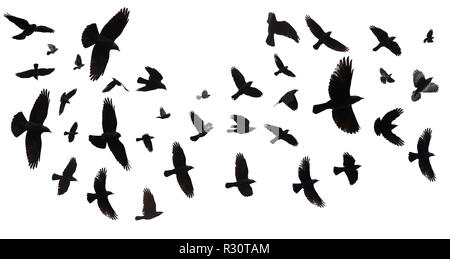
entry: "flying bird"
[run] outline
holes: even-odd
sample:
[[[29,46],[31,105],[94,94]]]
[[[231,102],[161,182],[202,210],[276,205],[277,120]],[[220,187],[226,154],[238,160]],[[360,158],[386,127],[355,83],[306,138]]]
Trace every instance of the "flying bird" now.
[[[376,37],[378,39],[379,43],[374,49],[373,47],[373,51],[376,51],[382,47],[386,47],[388,49],[394,54],[397,56],[401,56],[401,49],[397,42],[394,41],[396,37],[389,37],[389,35],[383,30],[379,28],[374,26],[370,26],[370,29]]]
[[[141,220],[149,220],[154,218],[162,214],[164,212],[160,212],[156,210],[156,205],[154,197],[150,190],[147,188],[144,189],[143,200],[143,208],[142,210],[143,216],[136,216],[135,219],[136,221]]]
[[[298,106],[298,103],[296,98],[295,95],[298,90],[297,89],[293,89],[284,94],[280,99],[275,105],[282,103],[283,103],[287,106],[292,110],[294,111],[297,110]]]
[[[237,68],[233,67],[232,66],[231,72],[233,79],[238,90],[232,97],[233,100],[235,100],[242,95],[246,95],[257,98],[262,96],[262,92],[258,89],[254,87],[251,86],[253,82],[253,81],[246,82],[245,78],[242,74]]]
[[[71,127],[68,133],[66,130],[64,133],[64,135],[68,135],[68,139],[69,143],[73,142],[73,141],[75,137],[78,133],[77,131],[76,131],[78,127],[78,123],[76,121]]]
[[[281,73],[282,73],[290,77],[295,77],[295,74],[287,68],[289,67],[284,65],[284,64],[277,54],[274,54],[274,57],[275,63],[278,69],[278,71],[274,72],[274,75],[277,76]]]
[[[75,62],[75,68],[74,66],[73,70],[80,69],[85,65],[82,62],[81,56],[78,54],[77,54]]]
[[[236,182],[234,182],[226,183],[225,186],[228,190],[228,188],[237,187],[239,191],[244,197],[248,197],[253,195],[253,191],[251,185],[257,181],[248,178],[248,172],[249,174],[247,163],[245,158],[242,153],[238,153],[236,156],[235,167],[235,172]]]
[[[195,167],[190,166],[186,164],[186,158],[183,150],[178,142],[173,143],[172,155],[173,154],[172,158],[174,167],[174,169],[164,171],[164,177],[168,177],[171,175],[175,174],[179,185],[188,198],[192,198],[194,194],[193,192],[194,190],[192,182],[188,172]]]
[[[377,136],[379,136],[381,133],[386,140],[398,146],[403,146],[404,142],[403,140],[392,132],[393,129],[397,127],[397,125],[391,123],[403,113],[403,109],[399,108],[390,111],[384,115],[382,119],[378,118],[376,120],[374,124],[374,129]]]
[[[136,138],[136,142],[143,141],[144,145],[149,152],[152,152],[153,150],[153,148],[152,141],[151,141],[154,137],[147,134],[143,134],[141,138]]]
[[[104,88],[102,92],[104,92],[102,93],[108,92],[114,88],[116,86],[122,86],[127,92],[128,90],[121,82],[114,78],[112,78],[112,81]]]
[[[117,161],[128,171],[131,168],[127,157],[126,151],[124,146],[120,140],[121,134],[117,132],[117,120],[115,112],[115,108],[113,104],[111,99],[107,98],[103,101],[102,122],[103,133],[99,136],[89,135],[89,140],[92,144],[98,148],[105,149],[107,145]]]
[[[48,113],[49,101],[50,103],[49,94],[49,90],[43,89],[40,94],[36,100],[32,109],[29,118],[28,122],[22,112],[17,113],[13,118],[11,125],[11,129],[14,136],[18,137],[26,131],[25,144],[29,167],[32,169],[36,168],[40,159],[42,145],[41,134],[45,132],[51,132],[49,128],[43,125]]]
[[[104,215],[113,220],[119,219],[116,213],[112,207],[109,201],[108,196],[114,194],[111,192],[106,190],[106,184],[107,172],[105,168],[99,169],[99,171],[94,181],[94,186],[95,194],[91,193],[87,193],[87,199],[90,204],[96,200],[100,210]]]
[[[384,84],[388,83],[392,83],[396,81],[392,78],[392,74],[388,74],[383,68],[380,68],[380,81]]]
[[[434,41],[433,42],[434,37],[433,35],[433,31],[434,30],[430,29],[427,34],[426,37],[423,42],[426,43],[433,43]]]
[[[333,171],[335,175],[338,175],[343,172],[345,173],[347,177],[350,184],[351,185],[355,184],[358,179],[358,170],[361,166],[359,165],[355,165],[355,160],[352,155],[351,155],[347,152],[343,154],[343,167],[334,167]]]
[[[54,30],[48,27],[40,25],[39,26],[35,24],[30,24],[27,20],[13,16],[9,14],[5,14],[4,16],[22,30],[23,31],[19,34],[14,36],[11,38],[18,40],[22,40],[29,36],[35,32],[52,33],[54,32]]]
[[[302,183],[294,183],[293,186],[293,191],[296,193],[303,189],[306,197],[309,201],[311,203],[319,207],[324,207],[325,205],[324,201],[321,198],[316,191],[313,185],[319,181],[315,179],[311,179],[310,172],[310,161],[309,157],[304,157],[298,169],[298,176],[301,182]]]
[[[412,92],[412,96],[411,98],[413,102],[417,101],[421,99],[421,93],[429,93],[438,92],[439,88],[440,87],[436,84],[432,82],[433,77],[429,78],[425,78],[424,74],[420,71],[419,70],[415,70],[413,74],[413,82],[416,89]]]
[[[47,55],[54,54],[58,49],[55,45],[51,44],[48,44],[49,51],[47,51]]]
[[[319,24],[316,23],[310,16],[306,16],[305,20],[309,28],[312,33],[318,40],[319,41],[315,44],[313,46],[314,49],[318,50],[321,45],[324,44],[329,48],[340,52],[345,52],[349,50],[346,46],[341,43],[330,36],[332,33],[331,31],[327,32],[324,31]]]
[[[198,100],[205,99],[209,98],[210,96],[210,95],[207,90],[203,90],[201,94],[196,96],[196,97]]]
[[[332,109],[332,116],[335,123],[342,131],[352,134],[358,132],[360,128],[352,108],[352,105],[364,98],[350,95],[350,90],[353,72],[352,61],[348,57],[342,59],[339,63],[335,71],[332,75],[329,84],[329,95],[331,100],[322,104],[314,105],[313,109],[313,113],[317,114],[327,109]]]
[[[234,125],[229,126],[232,127],[226,131],[232,133],[245,134],[250,132],[254,130],[255,129],[254,127],[250,127],[250,121],[246,118],[244,116],[238,115],[231,115],[230,118],[232,119],[237,123]]]
[[[52,176],[52,180],[54,181],[58,180],[59,181],[58,186],[58,195],[62,195],[66,193],[72,181],[77,181],[77,179],[73,177],[77,167],[77,163],[75,158],[73,157],[72,157],[62,173],[62,175],[53,174]]]
[[[92,23],[86,27],[82,34],[82,44],[84,48],[88,48],[94,45],[91,57],[90,74],[90,79],[93,81],[97,80],[104,74],[109,58],[110,50],[115,50],[119,51],[119,48],[115,41],[121,34],[128,22],[129,14],[129,10],[126,8],[122,8],[102,29],[99,34],[96,23]]]
[[[298,43],[300,39],[296,31],[288,22],[284,21],[277,21],[276,17],[274,13],[270,12],[268,15],[268,21],[267,19],[268,27],[268,35],[266,39],[266,43],[270,46],[275,46],[275,42],[274,37],[275,34],[284,36],[289,38],[293,40]]]
[[[161,114],[156,118],[162,119],[166,119],[170,117],[171,115],[170,113],[166,113],[166,112],[163,107],[161,107],[159,113]]]
[[[427,128],[422,134],[419,139],[417,145],[417,153],[410,152],[408,156],[409,161],[412,162],[416,160],[417,158],[419,165],[419,167],[423,175],[429,180],[433,182],[437,179],[431,165],[429,158],[435,154],[429,152],[429,146],[431,138],[431,133],[432,133],[431,129]]]
[[[148,66],[145,67],[145,68],[149,75],[149,78],[147,79],[140,77],[137,79],[137,83],[142,84],[144,84],[144,86],[137,89],[137,91],[145,91],[143,92],[159,89],[167,90],[165,85],[162,83],[163,77],[155,68],[152,68]]]
[[[60,103],[59,114],[60,115],[64,112],[65,106],[65,105],[70,103],[70,99],[76,94],[77,90],[78,89],[74,89],[67,93],[65,92],[61,95],[60,99]]]
[[[22,78],[30,78],[32,77],[36,79],[37,81],[39,76],[45,76],[50,74],[56,69],[52,68],[39,68],[39,66],[36,62],[33,66],[34,68],[32,69],[17,73],[16,74],[17,77]]]
[[[190,137],[190,140],[194,141],[194,142],[198,140],[200,138],[206,136],[207,133],[213,128],[211,123],[207,122],[206,126],[204,122],[195,112],[191,111],[190,113],[190,117],[192,122],[194,126],[198,132],[198,134]]]
[[[293,146],[297,146],[298,145],[298,141],[297,140],[293,135],[289,134],[289,130],[284,130],[280,127],[275,126],[268,124],[264,124],[265,128],[274,134],[275,136],[270,142],[273,144],[279,140],[283,140],[289,144]]]

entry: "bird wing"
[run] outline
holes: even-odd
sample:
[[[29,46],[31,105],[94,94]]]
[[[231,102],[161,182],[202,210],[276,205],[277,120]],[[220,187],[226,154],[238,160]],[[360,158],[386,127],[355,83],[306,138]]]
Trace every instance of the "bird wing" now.
[[[81,57],[78,53],[76,57],[75,64],[76,66],[80,66],[82,63]]]
[[[246,95],[253,97],[258,97],[262,96],[263,93],[258,89],[254,87],[248,87],[244,93]]]
[[[426,128],[428,129],[425,129],[418,141],[417,147],[419,155],[420,154],[427,154],[431,138],[431,134],[432,132],[430,128]]]
[[[431,83],[427,85],[422,91],[423,92],[438,92],[439,89],[438,85],[435,84],[435,83]]]
[[[35,31],[38,32],[49,33],[53,33],[54,31],[53,29],[45,26],[40,25],[42,26],[36,26]]]
[[[107,24],[103,27],[101,32],[100,34],[113,41],[118,37],[119,37],[122,32],[127,24],[128,23],[129,11],[127,8],[122,8],[115,16],[111,18]]]
[[[58,195],[62,195],[67,192],[68,189],[70,185],[70,181],[69,180],[61,179],[60,178],[58,185]]]
[[[72,90],[66,94],[66,96],[69,100],[71,98],[76,94],[77,90],[78,89],[74,89]]]
[[[389,37],[387,33],[383,30],[379,28],[374,26],[370,26],[370,30],[371,30],[378,40],[379,41],[381,42],[388,39]]]
[[[276,65],[279,69],[283,69],[284,67],[284,65],[282,61],[277,54],[274,54],[274,58]]]
[[[16,77],[17,76],[21,78],[29,78],[33,76],[34,74],[34,70],[26,70],[28,71],[24,71],[22,72],[16,73]]]
[[[143,202],[143,209],[142,211],[143,215],[152,215],[156,213],[156,205],[153,194],[152,195],[151,191],[147,188],[144,189]]]
[[[433,31],[434,30],[430,29],[427,34],[427,38],[432,38],[433,36]]]
[[[380,73],[382,77],[387,77],[388,75],[386,71],[382,68],[380,68]]]
[[[285,103],[291,110],[297,110],[298,106],[298,102],[295,96],[295,93],[291,93],[293,92],[291,91],[287,93],[280,99],[279,103],[280,102],[281,102]]]
[[[163,78],[163,76],[154,68],[152,68],[148,66],[146,67],[145,68],[148,73],[151,80],[161,81]]]
[[[25,146],[26,144],[26,150],[29,166],[32,169],[36,168],[40,159],[41,149],[42,145],[41,134],[30,132],[28,131],[26,135]]]
[[[23,30],[27,29],[30,25],[28,21],[24,19],[13,16],[9,14],[5,14],[4,16],[10,21]]]
[[[184,173],[177,173],[176,175],[178,183],[182,190],[189,198],[193,197],[194,194],[193,193],[194,190],[192,182],[190,177],[188,173],[186,172]]]
[[[353,166],[355,163],[355,158],[354,160],[353,156],[346,152],[345,154],[344,152],[343,159],[343,163],[344,167],[348,168],[349,167]]]
[[[310,161],[309,157],[304,157],[302,160],[300,165],[298,169],[298,176],[302,184],[303,183],[308,183],[312,181],[310,175]]]
[[[72,157],[64,170],[62,175],[64,176],[62,177],[71,177],[75,173],[77,166],[76,158]]]
[[[287,133],[283,135],[282,134],[281,139],[286,141],[288,143],[293,146],[297,146],[298,145],[298,141],[297,140],[292,134]]]
[[[295,74],[291,71],[288,69],[284,72],[287,76],[294,77],[295,77]]]
[[[130,170],[130,165],[127,156],[125,148],[123,144],[118,138],[111,139],[113,140],[108,141],[108,144],[109,148],[118,162],[123,166],[126,171]]]
[[[63,112],[65,107],[66,102],[65,104],[65,102],[60,102],[59,113],[60,116]]]
[[[237,181],[248,179],[248,167],[245,159],[242,153],[238,153],[236,156],[235,167],[235,176]]]
[[[112,207],[107,197],[102,198],[98,199],[98,204],[99,208],[103,214],[113,220],[116,220],[118,217],[116,213]]]
[[[342,59],[337,66],[329,81],[329,95],[332,100],[340,101],[344,101],[346,99],[350,96],[350,90],[353,72],[352,65],[352,61],[348,57]]]
[[[101,91],[104,92],[108,92],[112,89],[117,85],[115,80],[112,80],[111,82],[107,84],[107,86]]]
[[[342,52],[345,52],[349,50],[347,47],[335,39],[330,37],[324,43],[326,46],[334,50]]]
[[[160,116],[164,116],[167,115],[167,114],[162,106],[160,109]]]
[[[103,132],[115,132],[117,127],[117,120],[115,112],[115,108],[112,102],[112,99],[108,98],[107,97],[104,101],[102,113],[102,122]]]
[[[382,133],[383,137],[387,139],[390,142],[398,146],[400,146],[404,145],[404,141],[399,137],[396,135],[391,131],[383,131]]]
[[[305,191],[305,195],[310,202],[315,205],[319,207],[324,207],[325,205],[324,201],[321,198],[318,194],[314,187],[312,185],[310,188],[306,188]]]
[[[393,53],[398,56],[402,55],[401,54],[401,49],[397,42],[391,41],[390,42],[386,44],[386,47]]]
[[[93,81],[97,80],[101,76],[102,76],[106,68],[109,58],[109,50],[99,44],[96,44],[93,49],[91,57],[90,72],[90,79]]]
[[[416,88],[419,86],[420,86],[421,82],[423,82],[425,80],[425,76],[424,76],[423,72],[419,71],[420,70],[415,70],[413,74],[413,82]]]
[[[351,106],[341,109],[333,109],[332,112],[332,116],[335,123],[340,129],[347,133],[348,133],[352,134],[357,132],[360,128],[354,113]]]
[[[48,44],[48,46],[49,50],[53,51],[56,50],[56,46],[52,44]]]
[[[204,121],[194,112],[192,110],[190,113],[190,117],[193,124],[198,132],[201,133],[205,131]]]
[[[38,70],[38,74],[39,76],[43,76],[51,74],[53,72],[54,72],[55,69],[53,68],[39,68]]]
[[[292,39],[297,42],[299,41],[299,37],[296,31],[288,22],[284,21],[279,21],[274,24],[274,32],[277,34],[285,36]]]
[[[77,129],[78,125],[78,124],[76,121],[72,126],[70,130],[71,133],[75,133]]]
[[[38,123],[39,124],[43,124],[47,116],[50,99],[49,98],[49,91],[45,89],[43,90],[42,90],[40,94],[36,100],[30,114],[30,122]]]
[[[172,154],[173,154],[172,158],[173,162],[173,164],[175,168],[182,167],[186,166],[186,158],[184,152],[182,148],[178,142],[175,142],[173,145]]]
[[[308,26],[313,35],[317,38],[320,39],[325,33],[319,24],[316,23],[310,16],[306,16],[305,19]]]
[[[144,145],[149,152],[152,152],[153,150],[152,142],[149,136],[148,138],[144,138]]]
[[[390,111],[383,116],[383,122],[390,124],[403,113],[403,109],[399,108],[397,108],[395,109]]]
[[[246,83],[244,76],[242,74],[237,68],[233,67],[232,66],[231,72],[234,82],[238,89],[239,89],[245,85]]]
[[[279,137],[280,135],[280,131],[283,130],[279,127],[268,124],[265,124],[264,127],[271,132],[276,136]]]
[[[94,181],[94,189],[97,194],[100,193],[105,193],[106,191],[106,184],[107,172],[105,168],[101,168],[103,169],[100,169]]]
[[[423,175],[427,177],[430,181],[435,181],[436,179],[436,177],[431,165],[429,158],[430,157],[425,157],[427,158],[419,158],[419,167]]]

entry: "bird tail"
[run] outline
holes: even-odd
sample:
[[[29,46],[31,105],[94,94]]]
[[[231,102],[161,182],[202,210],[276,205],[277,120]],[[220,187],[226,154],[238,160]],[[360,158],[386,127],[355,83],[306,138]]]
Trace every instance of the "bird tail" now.
[[[316,50],[318,50],[322,43],[320,41],[318,42],[317,43],[313,45],[313,48]]]
[[[75,70],[79,69],[79,67],[74,67],[73,70]]]
[[[417,159],[418,159],[418,154],[416,153],[409,152],[408,158],[410,162],[412,162]]]
[[[53,53],[51,51],[47,51],[47,55],[49,55]]]
[[[279,75],[281,73],[280,69],[279,71],[275,72],[274,73],[275,76]]]
[[[380,49],[382,45],[380,44],[378,45],[374,48],[373,47],[373,51],[376,51]]]
[[[339,175],[340,173],[344,172],[345,168],[341,167],[334,167],[333,171],[335,175]]]
[[[136,138],[136,142],[141,141],[144,139],[142,138]]]
[[[273,33],[269,33],[266,39],[266,43],[270,46],[275,46],[274,38],[274,34]]]
[[[98,26],[94,23],[89,25],[85,28],[85,29],[82,34],[82,44],[84,48],[87,48],[95,44],[96,41],[99,34],[97,27]]]
[[[413,102],[420,100],[421,98],[421,93],[418,91],[414,91],[412,94],[411,98]]]
[[[237,183],[226,183],[225,186],[227,188],[237,187]]]
[[[202,99],[202,96],[198,95],[196,97],[197,101],[198,100]]]
[[[296,194],[297,193],[303,188],[302,184],[293,184],[293,190]]]
[[[199,133],[198,135],[192,136],[191,135],[190,140],[195,142],[196,141],[200,138],[200,137]]]
[[[94,194],[88,193],[87,195],[87,199],[89,203],[91,203],[97,199],[97,198],[96,194]]]
[[[235,100],[240,96],[240,93],[235,93],[237,94],[232,95],[232,99]]]
[[[142,220],[145,218],[142,216],[136,216],[135,219],[137,221]]]
[[[53,181],[62,179],[62,176],[55,174],[54,175],[53,173],[52,178]]]
[[[18,112],[13,118],[11,125],[11,129],[14,136],[17,137],[21,135],[26,129],[25,127],[28,122],[22,112]]]
[[[164,176],[167,177],[176,173],[175,172],[174,170],[168,170],[164,172]]]
[[[65,130],[64,135],[69,135],[70,133],[66,131]]]
[[[89,141],[95,146],[98,148],[104,149],[106,146],[106,141],[102,136],[98,136],[90,135],[89,137]]]
[[[144,84],[148,84],[149,82],[149,81],[141,77],[140,76],[137,80],[137,83]]]
[[[323,103],[325,104],[321,104],[315,105],[313,107],[313,113],[316,114],[317,114],[327,109],[328,109],[328,107],[327,103]]]

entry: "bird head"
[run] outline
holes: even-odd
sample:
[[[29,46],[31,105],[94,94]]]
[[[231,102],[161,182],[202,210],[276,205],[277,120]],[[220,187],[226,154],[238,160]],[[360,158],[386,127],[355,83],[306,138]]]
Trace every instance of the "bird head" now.
[[[330,31],[325,34],[329,37],[332,33],[331,31]]]
[[[351,99],[352,100],[352,104],[353,104],[363,99],[365,99],[359,96],[352,96]]]
[[[433,153],[429,153],[429,155],[430,157],[435,156]]]
[[[191,166],[187,166],[187,171],[189,171],[195,168]]]
[[[362,166],[360,165],[355,165],[355,168],[358,169]]]
[[[249,127],[249,131],[247,132],[250,132],[256,129],[254,128],[256,127]]]
[[[34,66],[34,69],[38,69],[38,65],[39,66],[36,62],[33,66]]]
[[[390,37],[389,39],[393,41],[394,40],[397,38],[394,36]]]
[[[117,44],[115,43],[114,42],[111,48],[111,49],[115,50],[120,51],[120,50]]]
[[[106,196],[113,195],[115,194],[109,191],[107,193],[106,191]]]
[[[149,136],[150,139],[154,139],[154,137],[153,136]]]
[[[71,180],[74,181],[78,182],[78,180],[76,178],[72,177]]]
[[[42,128],[42,132],[47,132],[51,133],[50,129],[48,127],[44,126]]]
[[[314,184],[318,182],[320,180],[314,179],[312,180],[312,184]]]
[[[249,179],[249,184],[256,183],[256,181],[251,179]]]

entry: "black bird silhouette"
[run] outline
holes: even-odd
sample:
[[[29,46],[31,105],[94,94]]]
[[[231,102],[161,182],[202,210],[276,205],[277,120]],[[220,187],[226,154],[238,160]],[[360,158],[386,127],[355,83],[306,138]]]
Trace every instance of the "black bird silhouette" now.
[[[127,92],[128,90],[121,82],[114,78],[112,78],[112,81],[104,88],[102,92],[104,92],[102,93],[108,92],[114,88],[116,86],[122,86]]]
[[[76,94],[77,90],[78,89],[74,89],[67,93],[65,92],[61,95],[60,99],[60,103],[59,114],[60,115],[64,112],[65,106],[65,105],[70,103],[70,99]]]
[[[106,68],[109,58],[110,50],[119,50],[119,48],[115,41],[121,34],[128,22],[129,14],[129,10],[126,8],[122,8],[102,29],[102,30],[99,34],[97,26],[94,22],[86,27],[82,34],[82,44],[85,49],[93,45],[94,45],[91,57],[90,74],[90,79],[94,81],[100,78],[103,74]]]
[[[147,134],[145,134],[140,138],[136,138],[137,143],[138,142],[142,140],[146,148],[150,153],[151,151],[152,153],[153,149],[152,141],[151,141],[154,137]]]
[[[28,122],[22,112],[17,113],[13,118],[11,125],[11,129],[14,136],[18,137],[26,131],[25,144],[29,167],[32,169],[36,168],[40,159],[42,145],[41,134],[45,132],[51,132],[47,127],[43,125],[48,113],[49,101],[50,103],[49,94],[49,90],[43,89],[40,94],[36,100],[32,109],[29,118]]]
[[[160,109],[160,115],[156,118],[162,119],[166,119],[170,117],[171,115],[170,113],[166,113],[166,112],[162,106]]]
[[[206,126],[204,122],[195,112],[191,111],[190,113],[190,117],[192,122],[194,126],[198,132],[198,134],[190,137],[190,140],[194,141],[194,142],[198,140],[200,138],[206,136],[207,133],[213,128],[211,123],[207,123]]]
[[[394,54],[397,56],[401,56],[401,49],[399,45],[394,41],[396,37],[389,37],[389,35],[383,30],[379,28],[374,26],[370,26],[370,29],[376,37],[378,39],[379,43],[374,49],[373,47],[373,51],[376,51],[382,47],[386,47],[388,49]]]
[[[13,16],[9,14],[4,14],[4,16],[18,27],[23,30],[20,34],[14,36],[11,38],[18,40],[22,40],[29,36],[35,32],[52,33],[54,32],[54,30],[48,27],[34,24],[30,24],[27,20]]]
[[[412,93],[412,98],[411,96],[412,101],[416,101],[420,100],[421,96],[421,93],[427,93],[438,92],[439,88],[439,86],[432,82],[432,77],[426,79],[424,75],[421,71],[417,70],[415,70],[413,74],[413,79],[414,85],[416,88]]]
[[[154,68],[152,68],[148,66],[145,67],[145,68],[149,75],[149,79],[148,80],[141,77],[137,78],[137,82],[145,85],[142,87],[137,89],[137,91],[144,91],[144,92],[158,89],[162,89],[167,90],[165,85],[161,82],[163,80],[163,76]]]
[[[433,31],[434,30],[430,29],[427,34],[426,37],[423,42],[426,43],[433,43],[434,41],[433,42],[434,37],[433,35]]]
[[[333,171],[335,175],[338,175],[343,172],[346,174],[350,184],[351,185],[355,184],[358,179],[358,169],[362,166],[358,165],[355,165],[355,160],[352,155],[351,155],[347,152],[343,154],[343,167],[334,167]]]
[[[74,66],[73,70],[80,69],[85,65],[82,62],[81,57],[78,53],[75,61],[75,68]]]
[[[111,192],[106,190],[106,184],[107,172],[105,168],[99,169],[99,171],[94,181],[94,186],[95,194],[89,193],[87,195],[87,199],[90,204],[96,200],[100,210],[104,215],[113,220],[119,219],[116,213],[112,207],[109,201],[108,196],[114,194]]]
[[[388,140],[390,142],[398,146],[402,146],[405,142],[399,137],[392,132],[393,129],[397,127],[397,125],[391,123],[403,113],[403,109],[399,108],[395,109],[390,111],[384,115],[382,119],[378,118],[376,120],[374,124],[374,128],[376,135],[378,135],[382,134],[384,138]]]
[[[296,31],[288,22],[284,21],[277,21],[275,14],[271,11],[268,15],[268,21],[267,19],[268,27],[268,35],[266,39],[266,43],[270,46],[275,46],[275,42],[274,37],[275,34],[284,36],[289,38],[293,40],[298,43],[300,39]]]
[[[73,141],[75,137],[78,133],[76,130],[77,130],[78,126],[77,122],[75,122],[70,129],[69,132],[64,132],[64,135],[68,135],[68,139],[69,143],[73,142]]]
[[[47,55],[53,54],[59,49],[57,48],[56,47],[56,46],[52,44],[48,44],[49,51],[47,51]]]
[[[281,97],[279,101],[275,104],[275,106],[278,104],[283,103],[287,106],[292,110],[294,111],[297,110],[298,106],[298,103],[296,98],[295,95],[298,90],[296,89],[294,89],[289,91]]]
[[[432,133],[431,129],[427,128],[422,134],[418,141],[417,146],[417,153],[410,152],[408,156],[409,161],[412,162],[418,159],[419,167],[422,173],[428,180],[432,181],[432,182],[436,180],[436,177],[431,165],[430,162],[429,158],[435,154],[429,152],[429,146],[431,138],[431,133]]]
[[[380,81],[384,84],[388,83],[392,83],[396,81],[392,78],[392,74],[388,74],[383,68],[380,68],[380,72],[381,76],[380,77]]]
[[[62,195],[67,192],[71,182],[73,181],[77,181],[77,179],[73,177],[77,167],[77,163],[75,158],[73,157],[72,157],[61,175],[54,174],[52,175],[52,179],[53,181],[57,180],[59,181],[58,188],[58,195]]]
[[[298,145],[298,141],[297,140],[293,135],[289,134],[289,130],[284,130],[280,127],[274,126],[269,124],[265,124],[265,128],[274,134],[275,136],[270,142],[273,144],[279,140],[283,140],[289,144],[293,146],[297,146]]]
[[[207,90],[203,90],[201,94],[202,95],[198,95],[195,97],[199,100],[204,99],[206,99],[210,97],[210,95]]]
[[[121,134],[117,132],[117,120],[115,112],[115,108],[113,104],[111,99],[107,98],[104,101],[103,105],[102,120],[103,134],[99,136],[89,135],[89,140],[92,144],[98,148],[105,149],[107,144],[116,159],[127,171],[131,169],[127,156],[126,151],[124,146],[120,140]]]
[[[287,68],[289,67],[284,65],[284,64],[277,54],[274,54],[274,57],[275,63],[278,69],[278,71],[274,72],[275,77],[276,76],[282,73],[290,77],[295,77],[295,74]]]
[[[173,156],[172,157],[174,168],[175,169],[167,170],[163,173],[165,177],[169,177],[171,175],[175,174],[179,185],[188,198],[192,198],[194,195],[193,191],[194,191],[193,185],[190,177],[188,172],[195,167],[186,165],[186,158],[183,150],[178,142],[174,142],[172,152]]]
[[[332,75],[329,84],[329,95],[331,100],[322,104],[314,105],[313,109],[313,113],[317,114],[327,109],[332,109],[332,117],[338,127],[345,132],[352,134],[358,132],[360,128],[354,113],[352,109],[352,105],[364,98],[357,96],[350,96],[350,90],[353,72],[352,66],[352,62],[348,57],[342,59],[339,63],[335,71]]]
[[[144,189],[143,200],[143,211],[142,209],[143,216],[136,216],[135,219],[136,221],[141,220],[149,220],[154,218],[162,214],[164,212],[160,212],[156,210],[156,205],[153,194],[152,195],[151,191],[147,188]]]
[[[304,157],[298,169],[298,176],[301,182],[302,183],[294,183],[293,186],[293,191],[296,193],[303,189],[306,197],[309,201],[311,203],[319,207],[324,207],[325,205],[324,201],[321,198],[316,191],[313,185],[319,181],[315,179],[311,179],[310,172],[310,161],[309,157]]]
[[[254,87],[251,86],[253,82],[253,81],[246,82],[245,78],[242,74],[237,68],[233,67],[232,66],[231,72],[233,79],[238,90],[232,97],[233,100],[235,100],[242,95],[246,95],[257,98],[262,96],[262,92],[258,89]]]
[[[310,16],[306,16],[305,20],[310,30],[314,36],[318,39],[317,43],[313,45],[313,48],[317,50],[323,44],[325,44],[328,48],[341,52],[345,52],[349,50],[346,46],[341,43],[330,36],[332,32],[331,31],[327,32],[324,31],[319,24],[316,23]]]
[[[244,197],[248,197],[253,195],[253,191],[251,185],[257,181],[248,178],[248,172],[249,174],[247,163],[242,153],[238,153],[236,156],[235,167],[235,172],[236,182],[225,183],[225,187],[228,188],[237,187],[239,191]]]
[[[17,77],[22,78],[30,78],[32,77],[36,79],[37,81],[39,76],[45,76],[50,74],[56,69],[52,68],[39,68],[39,66],[36,62],[33,66],[35,67],[32,69],[17,73],[16,74]]]
[[[245,134],[250,132],[254,130],[255,129],[254,127],[250,127],[250,121],[246,118],[244,116],[238,115],[232,115],[230,116],[236,123],[237,124],[229,126],[232,127],[226,131],[232,133]]]

